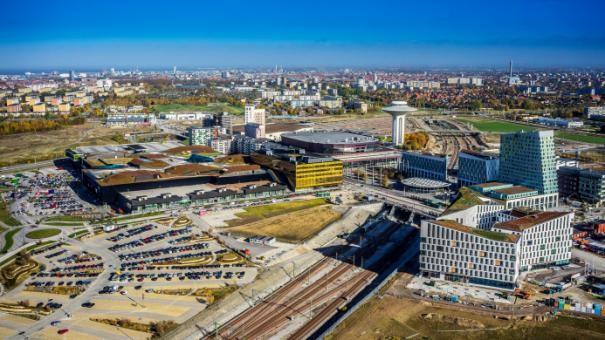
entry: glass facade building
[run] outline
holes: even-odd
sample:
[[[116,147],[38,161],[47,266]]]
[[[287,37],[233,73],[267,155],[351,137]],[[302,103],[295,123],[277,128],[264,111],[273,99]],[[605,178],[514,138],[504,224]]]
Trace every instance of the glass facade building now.
[[[473,151],[464,150],[459,153],[458,168],[458,185],[461,187],[490,182],[497,180],[499,172],[499,160],[496,156]]]
[[[532,132],[521,132],[501,135],[500,158],[499,177],[501,181],[525,186],[536,190],[541,194],[558,194],[555,147],[554,142],[554,135],[553,131],[534,131]]]
[[[447,174],[448,156],[433,155],[407,151],[402,153],[403,171],[407,177],[418,177],[431,179],[441,181],[447,181]]]

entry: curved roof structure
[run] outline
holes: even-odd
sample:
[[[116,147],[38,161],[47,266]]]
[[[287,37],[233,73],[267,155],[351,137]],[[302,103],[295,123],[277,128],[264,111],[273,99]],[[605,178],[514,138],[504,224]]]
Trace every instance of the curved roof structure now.
[[[417,177],[412,177],[414,178],[409,178],[402,180],[402,184],[408,187],[418,188],[423,189],[441,189],[449,187],[452,184],[445,182],[429,179]]]
[[[382,108],[383,111],[388,113],[391,114],[405,114],[405,113],[417,111],[418,110],[414,108],[409,106],[408,105],[406,101],[393,101],[390,106]]]

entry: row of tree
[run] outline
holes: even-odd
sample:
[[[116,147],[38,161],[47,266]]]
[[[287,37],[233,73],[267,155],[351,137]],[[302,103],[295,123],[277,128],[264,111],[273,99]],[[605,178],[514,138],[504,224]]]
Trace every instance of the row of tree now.
[[[66,126],[83,124],[85,121],[85,117],[60,117],[55,119],[51,119],[39,118],[29,119],[7,120],[0,122],[0,136],[9,135],[18,133],[47,131],[60,129]]]
[[[404,144],[403,148],[407,150],[421,150],[425,148],[428,142],[429,138],[428,134],[424,132],[416,132],[412,133],[406,133],[405,136]]]

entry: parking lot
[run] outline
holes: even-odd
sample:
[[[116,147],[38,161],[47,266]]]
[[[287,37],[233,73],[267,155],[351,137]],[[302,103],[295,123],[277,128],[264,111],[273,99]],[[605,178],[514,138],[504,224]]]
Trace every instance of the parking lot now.
[[[47,217],[61,215],[86,215],[98,212],[98,208],[81,199],[72,188],[79,187],[78,180],[71,175],[68,171],[54,168],[50,168],[35,172],[26,172],[3,178],[4,182],[9,184],[13,189],[5,194],[7,201],[12,202],[11,207],[12,213],[21,219],[35,221],[43,219]]]
[[[146,323],[163,320],[180,323],[194,315],[219,298],[217,291],[229,291],[240,285],[250,283],[257,276],[257,268],[249,264],[243,257],[202,231],[196,226],[171,227],[165,220],[161,224],[151,220],[119,226],[113,230],[96,234],[82,240],[66,239],[62,242],[56,242],[32,251],[31,258],[44,266],[43,270],[29,278],[0,299],[2,303],[16,303],[25,301],[31,306],[46,307],[52,311],[51,315],[33,323],[23,326],[10,324],[4,321],[11,315],[0,316],[0,331],[5,335],[7,328],[17,331],[26,330],[28,335],[44,337],[50,336],[48,329],[54,329],[54,334],[61,328],[68,328],[79,334],[102,338],[109,336],[115,339],[115,334],[108,333],[107,325],[91,320],[91,318],[111,319],[124,318]],[[150,335],[146,333],[130,331],[125,338],[144,338]]]

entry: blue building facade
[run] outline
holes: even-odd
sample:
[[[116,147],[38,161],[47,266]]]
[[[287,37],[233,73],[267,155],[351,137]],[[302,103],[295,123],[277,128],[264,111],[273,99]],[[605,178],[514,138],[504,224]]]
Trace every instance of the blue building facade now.
[[[408,177],[415,177],[426,178],[441,181],[447,181],[447,175],[448,155],[444,156],[425,154],[414,152],[403,152],[402,162],[403,160],[403,173]]]
[[[458,167],[458,183],[459,187],[467,186],[494,181],[498,179],[499,169],[499,158],[496,156],[478,152],[466,150],[464,150],[459,153]]]

